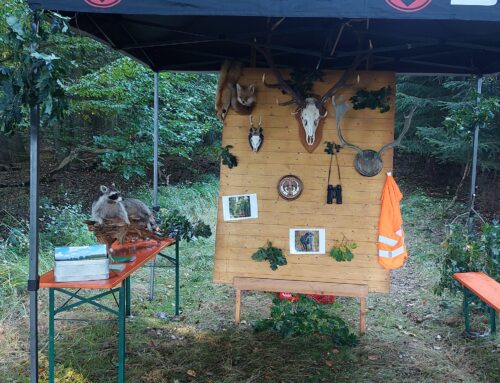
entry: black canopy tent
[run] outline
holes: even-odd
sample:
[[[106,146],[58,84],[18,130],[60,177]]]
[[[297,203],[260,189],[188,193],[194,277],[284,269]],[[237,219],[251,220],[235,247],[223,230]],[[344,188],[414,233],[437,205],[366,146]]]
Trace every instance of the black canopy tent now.
[[[275,58],[276,64],[310,66],[323,59],[322,67],[338,69],[349,65],[356,48],[356,38],[348,33],[340,39],[334,55],[330,55],[328,40],[333,45],[342,25],[348,21],[366,23],[363,34],[373,45],[371,69],[411,73],[471,73],[482,74],[500,71],[500,23],[500,6],[451,5],[452,2],[472,3],[468,0],[294,0],[171,1],[149,0],[140,1],[126,0],[32,0],[29,5],[55,10],[71,18],[71,24],[77,29],[142,62],[156,72],[166,70],[219,70],[221,59],[230,57],[249,62],[249,46],[267,43],[268,17],[288,19],[273,32],[273,49],[278,53]],[[475,3],[497,3],[493,0],[476,0]]]
[[[357,36],[349,31],[354,27],[369,44],[362,48],[370,52],[369,69],[418,74],[452,74],[479,75],[478,91],[482,75],[500,72],[500,5],[494,0],[227,0],[27,0],[30,6],[54,11],[71,18],[71,24],[74,29],[101,41],[150,67],[155,73],[155,169],[157,168],[158,96],[158,71],[217,71],[224,59],[236,59],[254,66],[265,65],[254,48],[267,47],[273,51],[276,64],[284,67],[297,66],[314,67],[321,65],[321,69],[342,69],[348,67],[359,51]],[[30,243],[30,273],[28,285],[30,292],[31,382],[38,382],[37,305],[38,275],[38,144],[39,114],[36,106],[31,114]],[[473,209],[479,127],[476,127],[470,205],[471,213]],[[157,206],[157,174],[155,170],[153,205]],[[267,38],[272,29],[272,42]]]

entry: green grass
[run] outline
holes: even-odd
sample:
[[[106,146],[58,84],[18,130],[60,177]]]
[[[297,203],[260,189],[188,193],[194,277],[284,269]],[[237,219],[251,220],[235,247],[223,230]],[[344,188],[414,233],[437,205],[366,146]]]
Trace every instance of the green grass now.
[[[411,258],[404,268],[392,272],[392,294],[371,294],[368,301],[367,333],[356,347],[334,347],[328,339],[320,337],[282,338],[271,332],[254,333],[250,325],[251,321],[268,317],[271,294],[249,293],[243,295],[242,325],[237,326],[232,323],[234,295],[231,287],[212,284],[214,237],[181,244],[181,321],[172,321],[174,298],[174,274],[172,269],[157,270],[156,299],[148,303],[149,269],[143,269],[134,276],[132,283],[132,318],[127,321],[127,383],[187,382],[221,383],[262,382],[492,382],[500,381],[498,335],[472,340],[463,337],[460,296],[437,297],[431,292],[438,276],[436,265],[442,253],[440,245],[444,234],[444,222],[454,217],[461,210],[447,210],[447,201],[429,197],[420,192],[405,190],[404,212],[408,242]],[[77,323],[57,322],[57,381],[67,383],[106,383],[116,381],[116,323]],[[1,290],[5,301],[0,306],[0,382],[27,383],[27,314],[25,292],[19,290],[15,299],[7,297],[13,292],[2,285]],[[160,189],[161,208],[175,208],[196,219],[202,219],[214,228],[216,218],[218,185],[215,179],[202,183]],[[357,327],[358,306],[354,299],[340,298],[328,310],[342,317],[354,331]],[[46,291],[40,293],[40,312],[42,382],[47,382],[46,315]],[[65,316],[78,318],[89,317],[107,319],[109,315],[84,307]],[[473,314],[475,328],[486,329],[485,317],[479,310]],[[25,271],[24,257],[8,259],[10,270],[18,263]],[[150,200],[150,189],[137,190],[136,196],[146,201]],[[167,319],[159,319],[159,313],[167,313]]]

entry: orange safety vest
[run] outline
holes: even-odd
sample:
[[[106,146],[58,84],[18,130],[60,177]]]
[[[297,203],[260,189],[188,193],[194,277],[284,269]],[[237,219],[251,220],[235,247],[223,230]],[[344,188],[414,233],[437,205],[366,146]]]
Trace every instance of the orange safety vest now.
[[[386,269],[400,268],[408,256],[407,250],[404,239],[404,232],[402,226],[403,223],[400,209],[400,202],[403,196],[398,187],[391,174],[388,172],[384,186],[381,199],[382,203],[378,227],[379,233],[377,245],[379,250],[378,255],[378,263]]]

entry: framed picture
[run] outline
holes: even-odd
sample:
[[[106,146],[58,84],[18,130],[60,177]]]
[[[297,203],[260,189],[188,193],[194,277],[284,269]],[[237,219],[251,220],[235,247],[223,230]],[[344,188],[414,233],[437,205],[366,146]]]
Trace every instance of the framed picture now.
[[[257,194],[246,194],[244,195],[223,196],[222,200],[224,221],[240,220],[258,218]]]
[[[289,234],[289,238],[290,254],[325,254],[325,229],[317,228],[291,228]]]

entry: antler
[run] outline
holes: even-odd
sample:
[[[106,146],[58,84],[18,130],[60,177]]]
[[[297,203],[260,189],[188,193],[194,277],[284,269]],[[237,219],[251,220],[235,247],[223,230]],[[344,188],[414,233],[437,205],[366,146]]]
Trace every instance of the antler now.
[[[390,148],[398,147],[401,143],[401,141],[409,129],[411,125],[412,118],[414,113],[418,106],[414,106],[408,115],[405,115],[405,120],[403,129],[397,139],[395,140],[391,143],[385,145],[378,151],[379,155],[382,155],[383,152]]]
[[[357,47],[358,52],[354,60],[348,69],[344,71],[344,72],[336,83],[329,89],[325,93],[320,99],[320,103],[324,104],[334,95],[341,89],[354,86],[354,83],[347,83],[347,81],[351,75],[363,61],[367,59],[367,55],[362,55],[362,41],[361,34],[357,33],[358,42]],[[359,82],[359,76],[357,81]]]
[[[348,143],[343,136],[340,127],[340,123],[344,115],[349,109],[348,103],[344,100],[342,96],[340,98],[340,102],[337,104],[335,101],[335,96],[332,97],[332,102],[335,109],[336,117],[336,127],[338,136],[342,147],[347,147],[351,148],[355,150],[359,153],[362,153],[363,151],[361,148],[355,145]]]
[[[279,105],[284,106],[295,104],[301,106],[306,102],[286,81],[283,77],[282,73],[276,68],[273,58],[268,48],[263,49],[257,48],[263,55],[268,65],[272,71],[278,83],[271,84],[265,81],[265,72],[262,79],[262,81],[266,87],[278,89],[292,97],[291,100],[284,102],[278,102]]]

